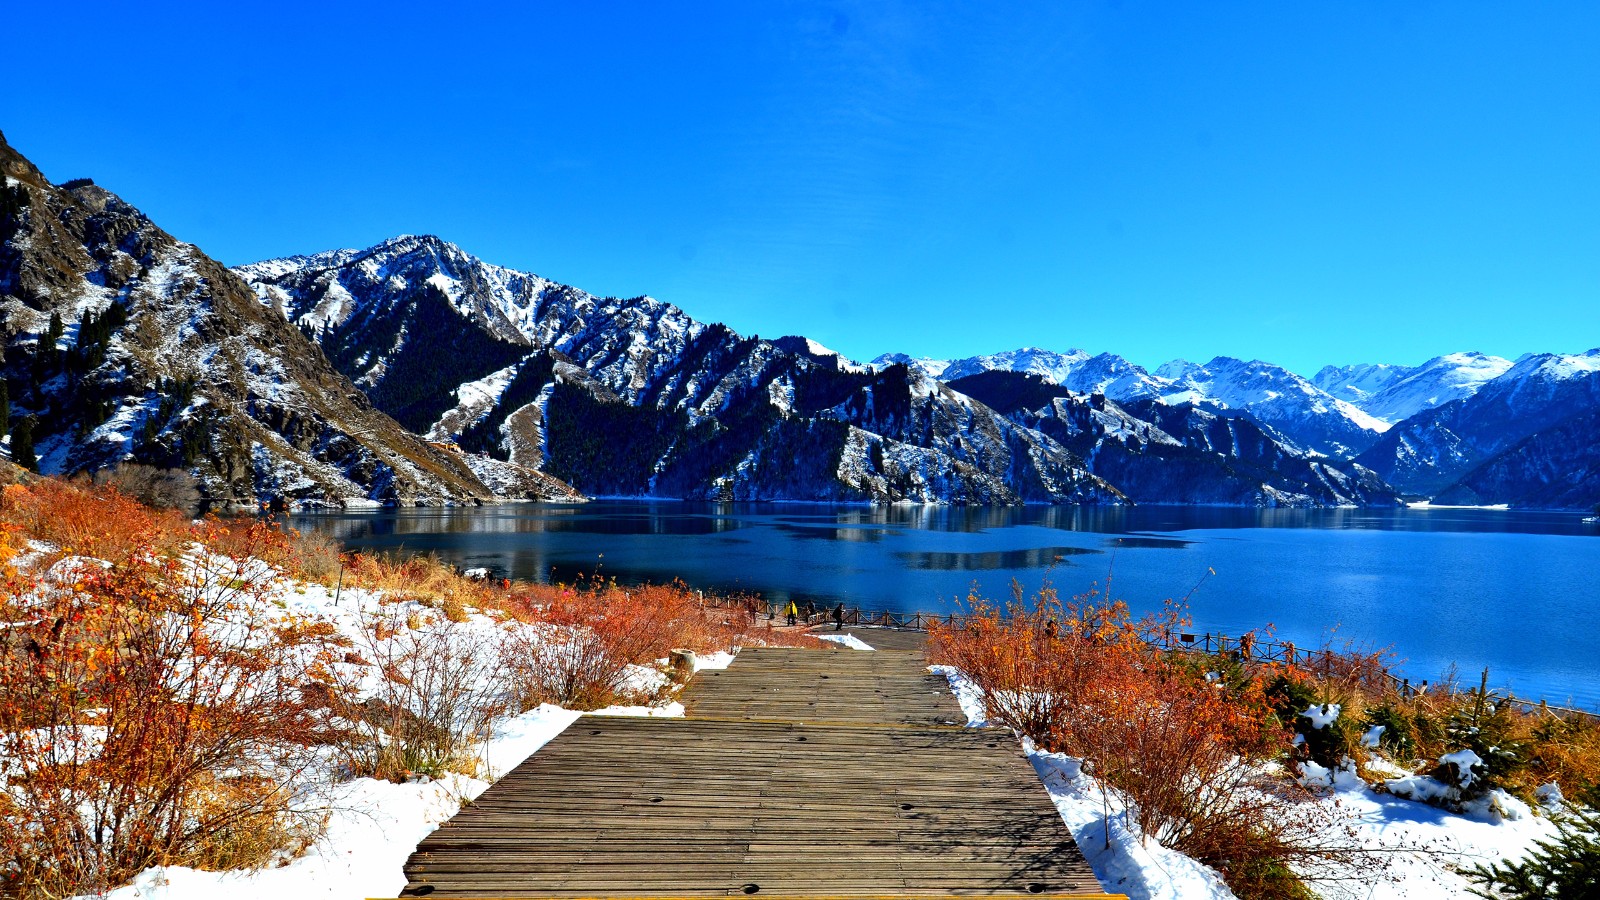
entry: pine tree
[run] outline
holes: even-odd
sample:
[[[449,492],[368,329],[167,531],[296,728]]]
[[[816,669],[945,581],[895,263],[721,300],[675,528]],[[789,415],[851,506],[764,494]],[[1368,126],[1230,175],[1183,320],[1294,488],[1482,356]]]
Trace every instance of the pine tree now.
[[[56,311],[51,313],[44,343],[45,349],[54,350],[57,342],[64,333],[64,325],[60,313]]]
[[[10,410],[9,389],[7,383],[0,378],[0,438],[2,438],[9,432]]]
[[[33,471],[37,471],[38,462],[35,453],[32,434],[33,422],[32,417],[24,417],[16,423],[11,435],[11,450],[12,460],[16,465]]]
[[[1595,885],[1600,885],[1600,812],[1592,805],[1569,804],[1567,813],[1556,818],[1558,833],[1553,841],[1535,841],[1536,849],[1525,858],[1515,863],[1507,862],[1467,870],[1464,875],[1481,886],[1472,888],[1473,894],[1498,900],[1542,900],[1546,898],[1582,898],[1594,896]],[[1600,790],[1591,789],[1587,798],[1590,804],[1600,801]]]

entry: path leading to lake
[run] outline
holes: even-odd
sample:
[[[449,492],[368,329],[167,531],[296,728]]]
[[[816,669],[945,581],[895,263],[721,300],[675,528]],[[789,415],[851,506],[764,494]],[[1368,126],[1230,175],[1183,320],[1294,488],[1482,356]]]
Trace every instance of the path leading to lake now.
[[[1010,732],[969,728],[944,679],[928,674],[920,650],[834,651],[746,648],[728,670],[699,672],[685,693],[687,719],[584,716],[422,842],[407,864],[405,897],[708,897],[746,894],[795,897],[1116,896],[1104,893]]]

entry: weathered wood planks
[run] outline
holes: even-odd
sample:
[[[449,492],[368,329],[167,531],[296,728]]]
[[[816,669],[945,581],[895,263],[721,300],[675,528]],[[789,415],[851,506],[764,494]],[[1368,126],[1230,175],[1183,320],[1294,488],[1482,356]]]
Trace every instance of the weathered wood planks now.
[[[729,670],[700,672],[685,691],[683,701],[693,718],[795,721],[850,724],[892,724],[926,726],[956,726],[966,721],[944,678],[929,674],[921,652],[892,650],[828,653],[782,648],[746,648]]]
[[[808,897],[920,897],[1055,895],[1105,897],[1032,769],[1009,734],[944,725],[964,720],[943,679],[929,676],[918,652],[825,652],[750,648],[724,673],[701,672],[686,694],[689,720],[585,716],[422,842],[406,865],[407,897],[699,897],[741,895]]]

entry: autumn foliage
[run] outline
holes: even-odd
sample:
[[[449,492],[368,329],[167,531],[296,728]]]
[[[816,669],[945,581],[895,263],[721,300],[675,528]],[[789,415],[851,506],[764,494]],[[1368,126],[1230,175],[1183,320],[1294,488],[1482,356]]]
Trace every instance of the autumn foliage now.
[[[1124,796],[1142,835],[1215,866],[1242,897],[1297,897],[1305,891],[1290,866],[1305,870],[1343,864],[1355,849],[1328,832],[1333,824],[1320,807],[1301,803],[1305,793],[1262,765],[1288,753],[1290,733],[1270,709],[1259,678],[1232,685],[1208,678],[1185,659],[1162,652],[1154,638],[1181,623],[1180,611],[1170,606],[1159,614],[1135,619],[1123,602],[1106,601],[1098,590],[1064,603],[1048,585],[1030,599],[1015,587],[1011,602],[1000,607],[977,596],[969,598],[973,613],[962,622],[930,628],[931,659],[956,667],[983,689],[988,719],[1010,727],[1044,749],[1084,758],[1087,770]]]
[[[262,525],[233,531],[215,523],[182,529],[111,492],[88,496],[46,481],[34,490],[6,488],[3,511],[13,524],[93,552],[98,559],[56,551],[41,574],[23,578],[12,569],[0,601],[0,615],[8,624],[0,649],[0,759],[5,759],[0,806],[0,869],[15,891],[57,897],[116,886],[152,864],[218,867],[260,864],[309,825],[290,811],[287,786],[305,765],[313,724],[300,701],[305,669],[320,652],[316,636],[284,625],[268,600],[272,579],[259,559],[279,552],[283,538]],[[186,546],[175,539],[186,529],[191,540]],[[205,548],[226,545],[226,554]]]

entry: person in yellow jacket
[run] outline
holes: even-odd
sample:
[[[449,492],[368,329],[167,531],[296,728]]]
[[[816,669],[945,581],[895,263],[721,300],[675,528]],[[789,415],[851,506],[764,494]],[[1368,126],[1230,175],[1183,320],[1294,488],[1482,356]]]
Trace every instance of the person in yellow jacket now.
[[[798,610],[795,603],[792,599],[787,605],[785,609],[787,623],[790,627],[796,625]]]

